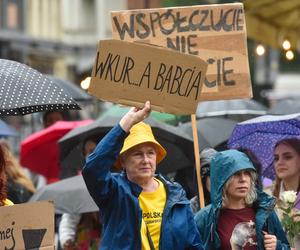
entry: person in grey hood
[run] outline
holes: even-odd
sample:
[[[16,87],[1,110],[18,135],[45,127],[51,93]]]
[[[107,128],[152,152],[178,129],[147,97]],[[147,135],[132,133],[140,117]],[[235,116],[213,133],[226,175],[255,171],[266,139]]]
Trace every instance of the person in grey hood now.
[[[271,250],[290,249],[287,239],[279,220],[274,210],[276,199],[261,191],[255,187],[255,182],[257,177],[255,168],[253,164],[245,154],[236,150],[226,150],[215,154],[211,161],[210,177],[211,179],[211,204],[200,210],[195,216],[195,220],[203,242],[205,249],[220,249],[224,250],[235,249],[266,249]]]
[[[210,185],[211,187],[210,178],[210,166],[211,160],[213,157],[217,152],[215,149],[211,148],[206,148],[200,152],[200,163],[201,167],[200,169],[200,173],[203,189],[204,194],[205,204],[206,205],[210,204]],[[198,212],[200,209],[199,203],[199,199],[198,195],[195,195],[190,201],[190,205],[193,212],[194,213]]]

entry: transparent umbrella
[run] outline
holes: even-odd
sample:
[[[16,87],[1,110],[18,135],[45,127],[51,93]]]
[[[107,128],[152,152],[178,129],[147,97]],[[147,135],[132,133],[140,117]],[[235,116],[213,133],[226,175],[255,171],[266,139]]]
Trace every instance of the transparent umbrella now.
[[[223,116],[221,117],[229,118],[234,120],[241,121],[249,119],[257,116],[267,114],[267,108],[261,104],[253,100],[241,99],[237,99],[235,100],[221,100],[215,101],[199,102],[196,113],[196,118],[213,117],[218,117]]]
[[[300,100],[298,99],[281,99],[283,100],[278,100],[278,101],[273,107],[268,110],[268,113],[274,115],[284,115],[296,113],[300,112]]]

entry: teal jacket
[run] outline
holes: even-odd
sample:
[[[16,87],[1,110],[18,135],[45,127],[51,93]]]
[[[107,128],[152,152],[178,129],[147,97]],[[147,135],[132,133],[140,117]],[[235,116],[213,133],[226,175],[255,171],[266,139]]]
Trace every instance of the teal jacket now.
[[[218,217],[222,206],[222,195],[223,187],[229,178],[239,171],[244,170],[251,170],[255,171],[255,168],[246,155],[236,150],[227,150],[216,154],[211,163],[211,204],[200,210],[195,216],[195,220],[203,242],[205,249],[220,249],[220,239],[217,230]],[[263,235],[262,231],[265,231],[277,237],[277,249],[280,250],[290,249],[285,233],[282,228],[281,224],[274,210],[276,199],[257,189],[257,199],[253,206],[256,212],[256,216],[255,220],[256,226],[257,249],[264,249]]]
[[[83,176],[90,194],[98,206],[103,218],[103,232],[100,249],[106,250],[141,250],[142,247],[141,242],[140,231],[142,219],[142,211],[139,205],[138,198],[142,190],[142,188],[129,180],[124,172],[120,173],[113,173],[110,171],[118,156],[123,144],[124,140],[127,135],[122,129],[120,125],[116,125],[100,142],[93,153],[88,158],[86,164],[83,170]],[[165,207],[163,213],[159,246],[159,250],[203,250],[199,233],[197,229],[189,203],[186,197],[185,192],[179,184],[172,182],[160,175],[155,176],[162,181],[166,189],[167,195]]]

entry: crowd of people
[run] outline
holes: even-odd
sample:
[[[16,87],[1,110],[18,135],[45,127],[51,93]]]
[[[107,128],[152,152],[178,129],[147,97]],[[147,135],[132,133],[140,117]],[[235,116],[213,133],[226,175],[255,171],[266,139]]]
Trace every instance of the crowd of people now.
[[[300,140],[295,137],[278,141],[274,149],[274,165],[276,178],[271,186],[265,188],[262,183],[260,162],[253,153],[246,149],[231,149],[218,152],[214,148],[204,149],[200,154],[201,174],[205,200],[205,207],[200,209],[198,196],[188,199],[184,187],[156,171],[157,165],[166,157],[167,151],[154,137],[151,127],[144,122],[151,112],[151,104],[147,101],[142,108],[131,108],[100,142],[98,138],[88,138],[83,144],[82,152],[86,163],[82,170],[82,174],[89,192],[99,208],[99,213],[73,214],[64,214],[56,220],[60,242],[58,249],[70,250],[107,249],[151,249],[266,249],[270,250],[291,249],[291,243],[300,250],[299,234],[292,241],[287,238],[286,230],[281,223],[283,215],[279,208],[284,202],[283,195],[284,191],[293,191],[298,194],[293,206],[296,212],[300,210]],[[10,151],[8,144],[3,139],[0,143],[0,207],[27,202],[37,189],[37,184],[27,174]],[[65,118],[61,112],[49,113],[44,116],[44,126],[48,127],[55,122]]]

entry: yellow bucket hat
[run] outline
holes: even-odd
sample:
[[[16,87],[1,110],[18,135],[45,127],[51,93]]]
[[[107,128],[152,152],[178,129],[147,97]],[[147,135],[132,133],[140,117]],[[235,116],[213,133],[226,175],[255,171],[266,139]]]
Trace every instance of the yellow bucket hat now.
[[[156,146],[157,150],[157,157],[156,162],[157,164],[162,161],[165,157],[167,153],[165,149],[157,142],[152,132],[151,126],[143,122],[139,122],[132,127],[129,132],[130,132],[128,136],[126,138],[124,142],[124,144],[120,152],[120,156],[121,155],[130,149],[140,144],[148,142],[152,143]],[[119,157],[115,164],[116,169],[121,169],[121,167],[120,157]]]

